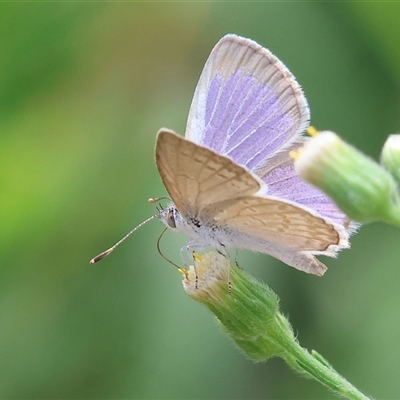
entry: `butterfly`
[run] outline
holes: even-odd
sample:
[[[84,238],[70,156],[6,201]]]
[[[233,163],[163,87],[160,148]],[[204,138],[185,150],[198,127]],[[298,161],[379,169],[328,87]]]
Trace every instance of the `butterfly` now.
[[[211,247],[226,255],[227,248],[242,248],[268,254],[301,271],[322,276],[327,268],[315,255],[335,257],[338,251],[349,247],[349,236],[352,230],[350,221],[323,192],[301,180],[296,174],[290,152],[299,148],[306,139],[302,135],[308,126],[310,116],[308,104],[300,86],[285,65],[268,50],[251,40],[229,33],[215,45],[205,65],[196,88],[189,112],[185,137],[180,136],[171,130],[164,128],[157,133],[155,152],[156,165],[163,183],[173,203],[158,212],[157,217],[168,228],[185,234],[191,239],[180,251],[196,251]]]

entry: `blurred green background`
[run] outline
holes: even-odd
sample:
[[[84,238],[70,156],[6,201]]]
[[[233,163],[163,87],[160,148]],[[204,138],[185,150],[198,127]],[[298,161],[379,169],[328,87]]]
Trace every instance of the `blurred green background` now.
[[[292,71],[304,89],[311,107],[312,123],[320,129],[331,129],[377,159],[386,135],[400,131],[400,3],[292,3],[280,2],[98,3],[1,3],[0,8],[0,341],[0,399],[98,398],[119,399],[232,399],[335,398],[316,382],[297,377],[279,358],[255,365],[240,353],[218,327],[210,313],[183,293],[180,274],[157,254],[156,241],[163,227],[155,220],[139,230],[119,250],[96,266],[88,266],[89,259],[115,242],[132,227],[156,211],[146,198],[166,194],[154,164],[155,133],[163,125],[183,133],[194,87],[212,46],[226,33],[236,33],[254,39],[275,53]],[[303,274],[267,256],[240,252],[240,265],[269,284],[281,298],[283,312],[288,315],[302,345],[319,351],[334,367],[361,390],[377,399],[400,398],[400,289],[400,231],[381,223],[364,226],[352,241],[352,250],[342,252],[337,260],[325,260],[330,268],[323,279]],[[179,262],[179,249],[186,239],[170,232],[161,243],[166,254]]]

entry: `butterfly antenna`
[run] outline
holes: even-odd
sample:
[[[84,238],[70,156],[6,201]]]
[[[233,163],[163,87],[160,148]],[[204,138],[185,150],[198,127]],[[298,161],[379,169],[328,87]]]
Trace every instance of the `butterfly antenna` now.
[[[178,269],[178,271],[186,276],[187,279],[187,271],[183,268],[179,266],[175,263],[166,257],[161,250],[160,246],[160,242],[162,237],[167,230],[169,228],[165,228],[160,235],[157,241],[157,249],[162,258],[163,258],[169,263]]]
[[[157,216],[157,214],[148,218],[142,222],[130,231],[121,239],[111,247],[90,260],[90,264],[94,264],[101,260],[107,256],[114,251],[116,247],[117,247],[124,241],[133,233],[138,229],[151,220]]]

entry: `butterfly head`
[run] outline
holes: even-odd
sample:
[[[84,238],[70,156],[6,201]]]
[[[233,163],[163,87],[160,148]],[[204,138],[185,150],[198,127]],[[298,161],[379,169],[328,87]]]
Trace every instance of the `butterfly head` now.
[[[198,231],[200,228],[199,222],[195,218],[191,218],[187,216],[183,216],[173,203],[172,203],[165,208],[158,207],[156,216],[163,224],[167,228],[171,229],[176,232],[180,232],[185,234],[192,238],[196,238],[198,235]]]
[[[168,228],[172,229],[176,229],[177,227],[178,221],[182,220],[181,219],[181,216],[179,212],[173,204],[169,205],[166,209],[162,208],[161,207],[157,208],[157,218]]]

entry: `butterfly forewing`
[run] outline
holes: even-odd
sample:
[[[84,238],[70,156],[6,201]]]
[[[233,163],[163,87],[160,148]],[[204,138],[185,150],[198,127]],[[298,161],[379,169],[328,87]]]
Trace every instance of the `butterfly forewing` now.
[[[233,35],[226,35],[217,44],[212,51],[200,77],[190,109],[185,137],[195,142],[210,148],[221,154],[227,155],[240,164],[252,169],[273,153],[283,148],[297,137],[308,126],[309,114],[307,103],[301,89],[288,69],[270,52],[253,41]]]
[[[254,194],[260,189],[261,183],[244,168],[234,163],[228,158],[221,156],[210,150],[191,142],[169,130],[163,129],[157,134],[156,153],[156,163],[164,184],[167,190],[179,211],[184,214],[188,212],[197,215],[204,207],[217,202]]]

